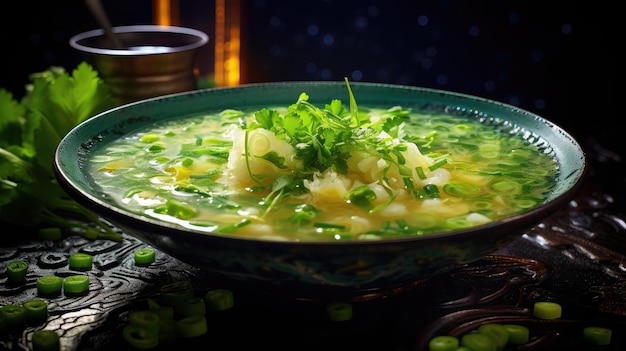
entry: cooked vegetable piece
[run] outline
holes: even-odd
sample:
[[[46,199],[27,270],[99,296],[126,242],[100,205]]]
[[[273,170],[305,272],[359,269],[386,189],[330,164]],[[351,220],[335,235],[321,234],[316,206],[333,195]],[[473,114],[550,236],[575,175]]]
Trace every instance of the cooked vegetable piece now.
[[[517,324],[503,324],[504,327],[508,333],[509,337],[509,344],[514,345],[522,345],[528,343],[530,338],[529,334],[529,330],[527,327]]]
[[[1,307],[1,308],[4,313],[5,318],[8,326],[13,327],[17,327],[25,324],[27,316],[27,312],[26,308],[21,305],[13,304],[9,304]]]
[[[61,346],[60,339],[59,335],[55,331],[49,330],[35,330],[32,335],[32,341],[33,351],[56,351],[60,350]]]
[[[89,276],[85,275],[73,275],[66,277],[63,281],[63,289],[65,293],[70,294],[80,294],[85,292],[89,290],[89,286],[90,282]]]
[[[33,299],[25,302],[21,305],[26,309],[27,314],[27,318],[28,322],[33,323],[38,323],[46,321],[48,317],[48,303],[41,299]]]
[[[89,270],[92,268],[93,260],[93,256],[85,253],[75,252],[77,253],[72,253],[69,257],[69,265],[70,269],[79,270]]]
[[[232,291],[228,289],[214,289],[207,291],[204,297],[205,302],[208,309],[214,311],[222,311],[230,309],[234,306],[234,295]]]
[[[128,323],[142,328],[146,330],[151,333],[158,333],[160,323],[160,319],[159,315],[155,312],[151,310],[139,310],[130,312],[128,316]]]
[[[504,349],[507,344],[509,340],[509,335],[505,327],[500,324],[494,323],[488,323],[478,326],[478,333],[481,333],[489,335],[494,339],[496,346],[496,350],[500,351]]]
[[[461,341],[461,345],[469,348],[474,351],[497,351],[496,341],[490,336],[486,334],[478,333],[469,333],[462,336]]]
[[[459,339],[454,336],[440,335],[442,336],[436,336],[432,338],[429,342],[428,346],[430,351],[457,351],[459,346]]]
[[[591,326],[583,328],[583,335],[584,339],[592,344],[597,345],[608,345],[611,343],[612,333],[612,329],[603,327]]]
[[[208,329],[205,316],[194,315],[179,319],[177,322],[177,329],[180,336],[184,338],[190,338],[199,336],[203,335],[207,333]]]
[[[122,334],[125,341],[132,346],[138,349],[149,349],[156,348],[159,343],[159,339],[158,334],[150,331],[140,326],[129,324],[123,328]]]
[[[156,253],[154,249],[150,248],[141,248],[134,251],[134,261],[136,265],[143,266],[148,265],[154,262],[156,257]]]
[[[6,269],[7,280],[11,282],[24,282],[28,271],[29,265],[26,261],[20,260],[15,260],[8,263]]]
[[[37,279],[37,288],[39,293],[45,295],[53,295],[58,294],[62,291],[63,283],[63,278],[57,276],[51,275],[43,276]]]
[[[326,311],[328,318],[332,321],[346,321],[352,319],[352,304],[345,302],[334,302],[326,305]]]
[[[562,306],[558,303],[546,301],[541,301],[535,303],[533,307],[533,314],[536,318],[543,319],[556,319],[561,318],[562,312]]]

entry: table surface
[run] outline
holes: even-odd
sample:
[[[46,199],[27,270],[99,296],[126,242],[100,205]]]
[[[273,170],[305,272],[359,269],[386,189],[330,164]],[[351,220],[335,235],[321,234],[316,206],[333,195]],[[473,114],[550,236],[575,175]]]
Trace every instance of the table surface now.
[[[625,178],[619,171],[624,168],[620,156],[592,140],[587,146],[590,166],[586,181],[574,200],[566,207],[533,227],[507,246],[480,260],[443,275],[413,284],[393,295],[351,301],[354,316],[348,321],[334,322],[326,318],[325,309],[329,302],[284,298],[223,281],[157,250],[156,262],[144,267],[135,266],[133,251],[148,245],[124,233],[122,242],[87,240],[80,237],[69,237],[59,241],[27,241],[0,246],[0,305],[20,303],[37,297],[36,278],[43,275],[69,276],[78,273],[68,268],[68,254],[75,252],[89,253],[95,258],[92,269],[81,273],[90,276],[89,292],[81,295],[47,297],[49,316],[46,322],[0,333],[0,349],[13,350],[30,349],[33,331],[40,329],[55,330],[60,336],[62,350],[88,350],[133,349],[120,337],[130,312],[147,308],[147,300],[158,295],[162,288],[176,282],[188,281],[199,296],[214,288],[231,288],[235,297],[235,307],[222,312],[207,312],[208,333],[200,337],[180,340],[175,346],[189,348],[199,342],[213,350],[270,347],[274,349],[295,349],[427,350],[427,343],[433,336],[447,334],[460,336],[487,322],[524,324],[530,328],[532,340],[522,350],[551,350],[557,348],[573,350],[626,350],[626,254],[626,217],[623,203]],[[613,332],[611,345],[594,347],[583,340],[582,329],[587,326],[610,327]],[[26,259],[31,265],[25,284],[12,284],[6,280],[6,263],[16,259]],[[538,301],[554,301],[562,305],[563,316],[555,320],[542,320],[532,316],[532,305]],[[11,235],[20,236],[19,229],[12,229]]]

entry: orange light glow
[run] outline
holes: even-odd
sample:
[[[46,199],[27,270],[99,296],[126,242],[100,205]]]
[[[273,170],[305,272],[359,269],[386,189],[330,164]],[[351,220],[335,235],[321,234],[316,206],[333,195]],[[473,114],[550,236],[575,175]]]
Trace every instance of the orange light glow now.
[[[217,86],[234,86],[240,84],[240,13],[241,9],[239,0],[216,0],[215,9],[215,61],[214,66],[215,82]]]
[[[153,0],[153,17],[155,24],[167,26],[172,25],[180,25],[179,6],[179,0]]]

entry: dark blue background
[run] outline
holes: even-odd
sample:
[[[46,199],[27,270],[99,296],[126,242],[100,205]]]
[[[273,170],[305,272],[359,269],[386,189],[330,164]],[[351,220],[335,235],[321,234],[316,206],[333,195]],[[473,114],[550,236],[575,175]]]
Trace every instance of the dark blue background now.
[[[246,82],[297,80],[342,80],[345,75],[352,80],[405,84],[450,90],[484,97],[512,104],[536,113],[564,127],[585,143],[590,136],[613,149],[621,146],[622,130],[607,124],[620,122],[620,98],[617,94],[617,46],[618,11],[610,5],[564,1],[429,1],[367,0],[363,1],[315,0],[294,1],[282,0],[243,0],[243,77]],[[13,12],[4,12],[0,85],[20,97],[30,74],[56,64],[71,69],[83,58],[68,45],[69,37],[80,32],[98,28],[82,0],[64,1],[28,1],[12,2]],[[152,24],[151,0],[101,0],[115,25]],[[180,0],[182,24],[213,34],[212,1]]]

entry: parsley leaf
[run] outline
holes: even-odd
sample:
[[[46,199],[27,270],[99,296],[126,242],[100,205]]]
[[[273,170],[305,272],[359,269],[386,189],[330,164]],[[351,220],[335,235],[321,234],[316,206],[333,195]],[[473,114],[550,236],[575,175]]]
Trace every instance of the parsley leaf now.
[[[120,240],[121,236],[94,214],[69,198],[57,182],[52,168],[54,153],[61,139],[74,127],[91,116],[114,106],[109,90],[92,66],[83,61],[69,75],[62,67],[52,67],[42,72],[33,73],[29,77],[31,82],[26,86],[25,96],[19,101],[5,89],[0,89],[0,221],[22,226],[39,228],[54,226],[74,232],[78,232],[89,238],[99,237]]]

